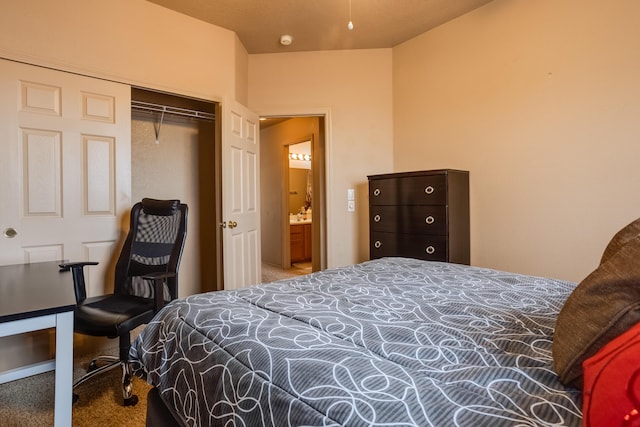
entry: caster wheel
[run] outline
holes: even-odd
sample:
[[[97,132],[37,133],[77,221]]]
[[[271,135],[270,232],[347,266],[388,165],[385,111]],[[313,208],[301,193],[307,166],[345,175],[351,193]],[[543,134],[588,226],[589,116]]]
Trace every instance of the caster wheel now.
[[[91,361],[88,366],[87,369],[87,373],[89,373],[98,369],[97,363],[95,361]]]
[[[138,402],[139,399],[138,399],[137,395],[132,395],[130,398],[124,399],[124,406],[135,406]]]

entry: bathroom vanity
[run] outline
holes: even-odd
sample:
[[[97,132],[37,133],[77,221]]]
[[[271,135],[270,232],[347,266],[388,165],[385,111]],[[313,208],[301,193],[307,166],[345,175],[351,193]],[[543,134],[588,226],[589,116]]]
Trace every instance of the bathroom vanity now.
[[[297,220],[295,215],[290,218],[290,249],[291,261],[292,263],[297,262],[311,261],[312,257],[312,223],[311,219],[305,219]]]

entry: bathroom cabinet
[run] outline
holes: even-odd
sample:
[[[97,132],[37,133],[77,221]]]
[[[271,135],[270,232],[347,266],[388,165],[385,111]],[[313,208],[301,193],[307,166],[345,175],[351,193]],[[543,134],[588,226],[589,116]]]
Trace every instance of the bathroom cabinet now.
[[[312,239],[312,223],[304,223],[298,224],[290,223],[290,247],[291,261],[292,263],[297,262],[311,261]]]

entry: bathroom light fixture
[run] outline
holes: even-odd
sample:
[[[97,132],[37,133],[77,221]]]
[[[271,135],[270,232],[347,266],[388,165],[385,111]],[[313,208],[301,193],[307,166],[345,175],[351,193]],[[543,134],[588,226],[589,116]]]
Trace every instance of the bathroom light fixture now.
[[[349,21],[347,27],[349,30],[353,30],[354,26],[352,20],[352,16],[351,9],[352,11],[351,4],[351,0],[349,0]]]
[[[293,160],[310,161],[311,161],[311,155],[309,154],[303,154],[293,153],[289,153],[289,159]]]

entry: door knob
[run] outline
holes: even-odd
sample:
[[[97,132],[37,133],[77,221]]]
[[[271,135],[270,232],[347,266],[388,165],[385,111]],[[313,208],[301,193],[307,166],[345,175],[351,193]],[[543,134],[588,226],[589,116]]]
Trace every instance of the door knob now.
[[[233,221],[229,221],[228,224],[229,228],[233,229],[233,228],[237,227],[237,222]]]
[[[18,233],[17,232],[15,229],[10,227],[10,228],[5,229],[3,232],[3,236],[6,238],[12,238],[16,237]]]

